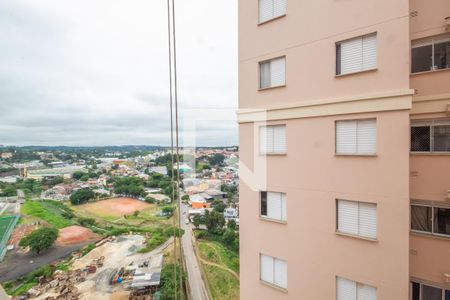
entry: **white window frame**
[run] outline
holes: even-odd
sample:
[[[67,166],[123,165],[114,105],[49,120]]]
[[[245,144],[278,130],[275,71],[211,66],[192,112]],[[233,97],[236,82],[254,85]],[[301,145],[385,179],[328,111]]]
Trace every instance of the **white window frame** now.
[[[261,15],[260,4],[260,0],[258,0],[258,25],[261,25],[286,16],[287,12],[287,5],[288,0],[283,0],[286,2],[285,5],[286,6],[285,10],[283,14],[275,15],[274,15],[270,18],[266,20],[262,20],[261,22]],[[273,3],[278,0],[271,0],[272,2],[272,6],[276,5]]]
[[[376,289],[377,297],[378,299],[378,288],[369,284],[367,284],[344,277],[340,276],[336,276],[335,280],[336,290],[336,299],[339,300],[346,300],[344,299],[338,299],[338,293],[337,295],[338,286],[338,282],[339,278],[355,283],[356,287],[356,292],[355,299],[358,299],[358,287],[363,286],[368,286]]]
[[[287,60],[285,55],[281,55],[283,56],[276,57],[261,61],[258,64],[258,89],[262,91],[263,90],[284,87],[286,86],[286,78]],[[262,86],[262,79],[261,81],[262,75],[262,65],[268,63],[269,63],[270,69],[272,65],[272,62],[277,60],[284,60],[284,82],[281,84],[276,85],[272,85],[265,87]],[[270,70],[270,77],[272,74],[272,70]]]
[[[262,155],[286,155],[287,153],[287,128],[286,124],[275,124],[273,125],[262,125],[258,127],[258,139],[259,143],[258,144],[259,150],[259,154]],[[266,130],[269,128],[274,128],[276,127],[284,127],[285,141],[285,151],[279,152],[273,150],[271,151],[267,151],[268,149],[267,136],[266,138],[266,142],[265,149],[262,149],[262,147],[261,142],[262,144],[261,136],[261,132],[262,128],[266,128]],[[276,135],[272,134],[273,139],[272,144],[272,149],[274,149],[275,140],[275,136]]]
[[[360,73],[365,72],[376,70],[378,69],[378,34],[377,32],[374,32],[366,34],[360,36],[354,37],[336,42],[335,45],[336,51],[335,49],[336,57],[336,66],[335,75],[339,77],[340,76],[341,76]],[[361,39],[363,43],[363,39],[371,36],[375,36],[376,42],[376,49],[375,58],[376,56],[375,66],[370,68],[365,68],[363,67],[364,55],[363,56],[364,50],[362,50],[362,66],[361,70],[354,71],[348,72],[342,72],[342,44],[348,42],[360,39]]]
[[[337,233],[341,235],[345,235],[372,241],[377,241],[378,237],[378,204],[376,203],[371,202],[359,201],[343,199],[336,199],[336,233]],[[342,232],[339,228],[339,203],[340,201],[344,201],[356,203],[358,206],[358,215],[357,219],[358,233],[356,234],[343,231]],[[363,204],[369,204],[375,206],[376,216],[376,236],[374,237],[369,236],[360,234],[360,212],[361,214],[360,205]]]
[[[423,287],[424,285],[438,289],[441,289],[442,291],[442,300],[445,300],[445,292],[448,291],[450,292],[450,289],[448,289],[444,287],[440,287],[440,286],[436,284],[437,285],[425,283],[421,280],[413,279],[410,282],[410,295],[409,299],[412,300],[413,298],[413,292],[412,294],[413,288],[413,283],[416,283],[420,285],[419,300],[426,300],[424,299],[423,298]]]
[[[283,259],[278,258],[267,254],[261,253],[259,255],[259,273],[260,281],[264,283],[282,290],[287,291],[288,287],[288,261]],[[286,279],[287,277],[286,287],[284,287],[275,283],[275,261],[277,260],[286,263]],[[272,264],[273,269],[272,274],[273,272],[273,277],[272,282],[268,281],[262,279],[262,257],[265,256],[271,258],[272,258],[273,266]]]
[[[432,54],[431,56],[432,60],[432,64],[430,70],[426,71],[412,72],[412,70],[410,70],[412,75],[413,74],[418,74],[427,72],[431,72],[448,69],[449,68],[441,69],[433,68],[438,66],[435,65],[435,44],[449,42],[450,40],[450,34],[445,35],[444,33],[444,36],[436,36],[429,38],[421,39],[412,41],[411,44],[411,50],[414,48],[418,48],[431,45],[432,47]],[[411,68],[412,66],[412,53],[411,51]]]
[[[375,156],[377,155],[378,143],[378,122],[377,118],[363,118],[361,119],[350,119],[336,120],[335,123],[335,155],[340,156]],[[357,131],[356,134],[356,152],[352,153],[348,153],[338,152],[338,131],[337,133],[338,127],[338,123],[343,122],[356,122],[356,126],[358,126],[358,122],[364,121],[368,121],[372,119],[375,123],[375,151],[373,152],[358,152],[358,140]],[[356,131],[357,129],[359,127],[356,127]]]
[[[411,130],[415,127],[430,127],[430,146],[429,144],[430,151],[412,151],[411,146],[410,148],[410,152],[413,153],[423,154],[428,153],[436,153],[440,154],[441,153],[443,154],[450,153],[450,151],[435,151],[434,148],[435,147],[434,142],[434,128],[440,126],[449,126],[450,124],[450,120],[433,120],[431,121],[426,121],[422,122],[420,121],[412,122],[410,128],[411,126]]]
[[[259,217],[265,220],[284,224],[287,223],[287,194],[283,192],[267,191],[260,191],[259,194]],[[270,217],[267,215],[262,215],[261,211],[262,203],[262,193],[266,193],[266,203],[268,200],[268,193],[275,193],[280,194],[281,215],[281,219],[274,218]],[[284,194],[284,198],[283,200],[283,196]]]
[[[411,215],[411,207],[414,206],[431,208],[431,232],[414,229],[412,229],[412,221],[410,221],[410,231],[414,233],[418,233],[431,236],[435,236],[439,237],[450,238],[450,234],[444,234],[436,232],[435,231],[435,208],[446,209],[450,210],[450,206],[440,205],[436,205],[434,202],[429,204],[413,202],[410,205],[410,217]]]

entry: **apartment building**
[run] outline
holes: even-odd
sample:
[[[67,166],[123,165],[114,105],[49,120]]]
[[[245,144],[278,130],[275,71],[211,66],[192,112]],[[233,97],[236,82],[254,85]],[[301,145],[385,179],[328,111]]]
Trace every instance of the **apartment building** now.
[[[239,5],[239,93],[240,173],[241,299],[374,300],[450,300],[450,6],[449,0],[315,0],[240,0]]]

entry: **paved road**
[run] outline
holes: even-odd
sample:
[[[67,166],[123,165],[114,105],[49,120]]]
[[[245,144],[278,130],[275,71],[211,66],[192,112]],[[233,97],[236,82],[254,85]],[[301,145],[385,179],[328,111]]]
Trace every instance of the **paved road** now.
[[[185,204],[181,204],[180,211],[181,209],[180,217],[181,227],[185,230],[185,234],[182,237],[182,244],[183,252],[187,270],[188,280],[191,293],[191,299],[196,300],[209,300],[208,294],[203,280],[201,275],[201,271],[195,254],[192,242],[192,232],[190,224],[186,224],[185,220],[187,217],[187,212],[188,208]]]

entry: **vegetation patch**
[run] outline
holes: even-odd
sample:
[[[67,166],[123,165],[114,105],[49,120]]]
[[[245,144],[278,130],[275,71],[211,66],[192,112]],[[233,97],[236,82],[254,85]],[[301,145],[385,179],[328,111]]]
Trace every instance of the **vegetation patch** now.
[[[206,274],[208,286],[214,300],[220,300],[239,299],[239,280],[233,275],[227,271],[215,266],[204,264],[203,265]]]
[[[207,261],[221,265],[222,265],[231,270],[239,274],[239,256],[234,252],[228,249],[220,243],[212,241],[199,240],[198,242],[200,253],[201,258]]]
[[[71,211],[61,203],[55,202],[50,200],[38,201],[34,201],[28,200],[22,205],[21,212],[22,214],[38,218],[47,222],[52,225],[58,229],[64,228],[69,226],[73,224],[69,217],[70,217],[69,211]]]

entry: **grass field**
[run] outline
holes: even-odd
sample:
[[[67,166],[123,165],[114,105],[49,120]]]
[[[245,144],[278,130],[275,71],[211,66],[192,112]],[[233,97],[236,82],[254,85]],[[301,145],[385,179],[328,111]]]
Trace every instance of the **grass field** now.
[[[14,216],[9,216],[7,217],[1,217],[0,220],[0,243],[5,238],[5,234],[10,230],[10,228],[13,224],[16,217]]]
[[[237,254],[229,250],[218,242],[202,240],[198,240],[198,245],[204,271],[207,278],[208,286],[214,299],[222,300],[239,299],[239,258]]]
[[[49,200],[47,201],[31,201],[29,200],[24,203],[21,209],[21,213],[26,216],[34,217],[45,221],[52,225],[58,229],[70,226],[74,223],[63,216],[67,209],[63,204]]]

